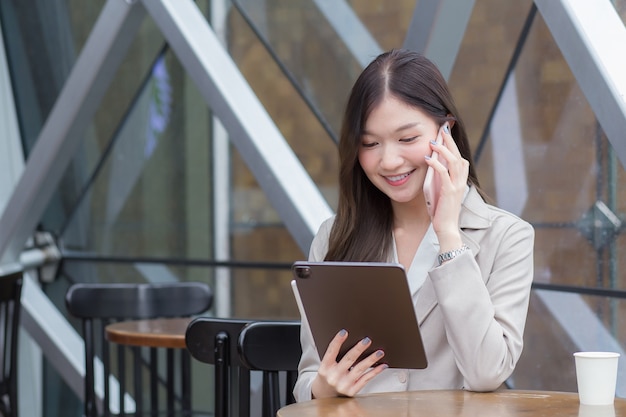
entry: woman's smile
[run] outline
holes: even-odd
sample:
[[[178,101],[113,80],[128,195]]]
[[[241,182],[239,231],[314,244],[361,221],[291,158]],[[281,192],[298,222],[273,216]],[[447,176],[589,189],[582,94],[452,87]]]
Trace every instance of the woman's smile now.
[[[391,176],[384,176],[384,177],[390,185],[395,186],[399,186],[404,184],[409,180],[409,176],[416,170],[414,169],[409,172],[408,172],[402,174]]]

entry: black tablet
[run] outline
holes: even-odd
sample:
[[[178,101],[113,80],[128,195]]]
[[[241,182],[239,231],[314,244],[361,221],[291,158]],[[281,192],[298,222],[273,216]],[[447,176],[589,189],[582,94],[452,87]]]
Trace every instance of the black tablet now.
[[[340,353],[340,357],[365,337],[369,337],[373,342],[365,355],[381,349],[386,353],[382,361],[392,368],[422,369],[427,367],[427,361],[405,271],[401,264],[389,263],[351,262],[313,262],[297,261],[292,266],[293,277],[292,286],[303,319],[308,321],[318,352],[322,357],[329,343],[341,329],[347,329],[349,336]]]

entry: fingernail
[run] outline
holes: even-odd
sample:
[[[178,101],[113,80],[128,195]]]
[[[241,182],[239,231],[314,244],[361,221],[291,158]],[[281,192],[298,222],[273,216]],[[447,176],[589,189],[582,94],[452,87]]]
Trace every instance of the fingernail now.
[[[389,365],[388,364],[384,364],[383,367],[383,369],[388,369],[389,367]]]
[[[380,358],[380,356],[381,358],[384,354],[382,350],[378,350],[376,353],[376,357]]]
[[[437,145],[437,142],[434,140],[430,140],[430,143],[434,145]]]
[[[425,159],[428,160],[432,159],[431,158],[431,156],[427,155],[425,155]]]
[[[450,125],[446,124],[444,126],[444,131],[447,135],[448,134],[450,133],[449,126]]]
[[[371,340],[370,339],[369,337],[365,337],[362,341],[362,344],[365,345],[369,344]]]
[[[339,333],[339,335],[343,337],[344,336],[346,335],[347,331],[345,329],[341,329]]]

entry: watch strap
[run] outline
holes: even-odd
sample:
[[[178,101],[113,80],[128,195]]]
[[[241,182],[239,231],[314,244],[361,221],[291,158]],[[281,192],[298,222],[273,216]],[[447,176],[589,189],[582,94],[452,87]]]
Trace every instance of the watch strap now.
[[[438,256],[438,262],[439,266],[448,261],[453,259],[457,256],[466,251],[470,249],[466,244],[463,244],[461,248],[456,249],[449,251],[441,253]]]

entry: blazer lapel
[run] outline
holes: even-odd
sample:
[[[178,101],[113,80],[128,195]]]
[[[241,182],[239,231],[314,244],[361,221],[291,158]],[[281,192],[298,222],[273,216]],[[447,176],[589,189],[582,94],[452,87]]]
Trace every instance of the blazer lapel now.
[[[413,294],[413,300],[416,307],[416,315],[418,322],[419,326],[421,326],[423,322],[434,308],[437,304],[437,300],[435,294],[431,279],[428,275],[420,290],[415,294]]]

